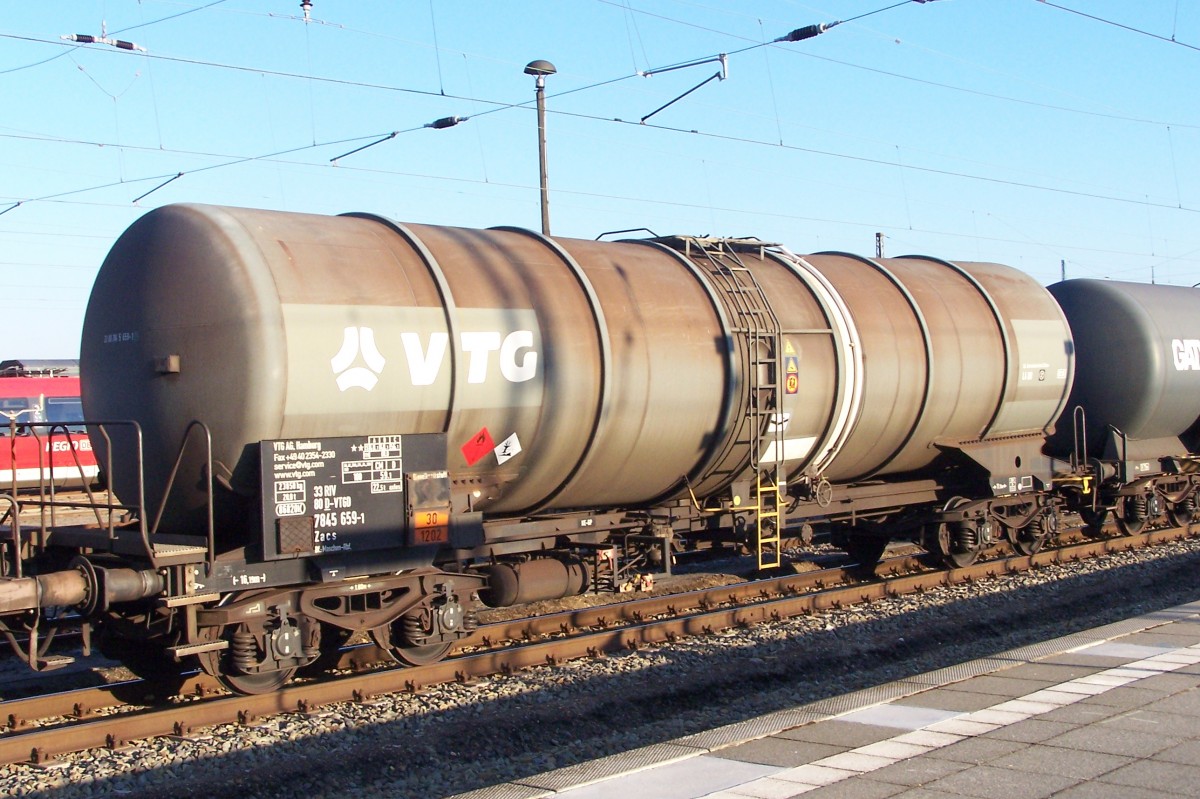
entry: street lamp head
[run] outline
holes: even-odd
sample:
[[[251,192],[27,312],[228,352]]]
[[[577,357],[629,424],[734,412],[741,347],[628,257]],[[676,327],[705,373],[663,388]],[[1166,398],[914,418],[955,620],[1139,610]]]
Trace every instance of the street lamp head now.
[[[550,234],[548,184],[546,163],[545,112],[545,76],[556,74],[557,69],[548,61],[539,59],[530,62],[524,69],[524,73],[535,77],[535,88],[538,128],[539,161],[542,234],[548,237]]]
[[[524,74],[540,77],[556,74],[556,68],[551,62],[539,59],[533,61],[526,65],[524,69]]]

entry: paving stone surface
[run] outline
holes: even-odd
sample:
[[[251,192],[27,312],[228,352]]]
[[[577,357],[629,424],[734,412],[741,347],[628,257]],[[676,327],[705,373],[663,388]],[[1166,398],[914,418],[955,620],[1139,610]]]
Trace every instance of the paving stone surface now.
[[[874,691],[863,691],[823,704],[819,710],[834,717],[817,716],[814,706],[798,707],[788,718],[813,720],[738,742],[715,737],[707,750],[697,745],[697,756],[553,794],[564,799],[620,799],[651,795],[677,799],[949,799],[1141,799],[1200,795],[1200,602],[1179,608],[1106,627],[1121,634],[1112,640],[1081,634],[1056,640],[1073,651],[1028,647],[1039,659],[1026,662],[998,657],[936,672],[945,685],[919,675]]]

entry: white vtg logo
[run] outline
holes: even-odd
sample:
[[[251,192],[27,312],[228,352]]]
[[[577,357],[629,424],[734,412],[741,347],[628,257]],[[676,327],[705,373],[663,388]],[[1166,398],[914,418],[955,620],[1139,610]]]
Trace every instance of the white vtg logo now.
[[[368,327],[345,327],[341,349],[330,361],[339,390],[343,392],[352,387],[359,387],[371,391],[378,381],[378,376],[383,370],[386,360],[379,352],[375,344],[373,329]],[[361,352],[366,367],[350,367]]]
[[[1183,371],[1200,371],[1200,339],[1174,339],[1171,346],[1176,370]]]
[[[479,331],[461,332],[459,339],[460,350],[467,356],[467,383],[482,384],[487,378],[492,352],[498,352],[498,365],[502,378],[513,383],[525,382],[536,376],[538,353],[533,350],[534,338],[532,330],[517,330],[504,335],[496,331]],[[373,389],[386,362],[375,345],[373,329],[368,327],[346,327],[340,352],[331,359],[331,366],[337,377],[337,385],[342,392],[352,387]],[[429,335],[428,345],[424,347],[420,333],[408,331],[401,334],[400,338],[408,363],[411,382],[414,386],[432,385],[437,379],[449,347],[449,335],[445,332],[435,332]],[[366,365],[350,368],[360,353]]]

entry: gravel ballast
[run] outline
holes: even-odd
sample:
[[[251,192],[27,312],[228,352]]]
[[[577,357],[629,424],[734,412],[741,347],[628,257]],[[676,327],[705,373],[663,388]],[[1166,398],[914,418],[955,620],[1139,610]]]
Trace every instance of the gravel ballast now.
[[[152,739],[116,751],[98,750],[68,756],[52,768],[0,767],[0,794],[22,796],[145,798],[189,794],[251,798],[375,796],[445,796],[656,743],[1200,598],[1200,540],[1193,540],[949,588],[824,613],[818,616],[736,630],[606,658],[576,661],[467,685],[444,685],[412,695],[386,695],[367,705],[338,704],[311,715],[285,714],[246,728],[228,724],[191,739]]]

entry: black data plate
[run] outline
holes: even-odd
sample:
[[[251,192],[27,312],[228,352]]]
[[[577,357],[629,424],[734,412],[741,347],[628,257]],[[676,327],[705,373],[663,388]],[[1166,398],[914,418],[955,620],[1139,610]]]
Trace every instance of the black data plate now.
[[[260,442],[262,500],[262,543],[265,560],[400,547],[406,544],[406,472],[445,468],[445,437],[440,434],[414,434],[272,440]]]

